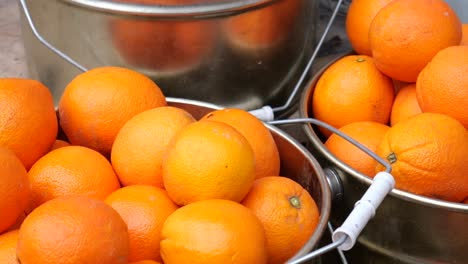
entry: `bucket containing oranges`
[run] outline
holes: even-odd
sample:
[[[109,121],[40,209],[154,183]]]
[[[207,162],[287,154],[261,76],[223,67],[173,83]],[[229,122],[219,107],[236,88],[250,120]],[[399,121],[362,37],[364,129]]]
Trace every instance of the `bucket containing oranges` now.
[[[0,117],[0,184],[3,193],[15,199],[1,199],[0,204],[2,215],[0,222],[0,259],[18,259],[23,263],[82,263],[137,263],[144,260],[169,263],[282,263],[299,258],[316,248],[327,227],[331,203],[330,194],[324,173],[315,158],[294,139],[275,127],[263,123],[245,110],[224,108],[203,102],[165,97],[156,84],[143,74],[121,67],[103,67],[90,70],[75,77],[67,86],[58,106],[57,116],[50,91],[38,81],[29,79],[0,78],[1,105],[7,110]]]
[[[466,246],[468,231],[464,226],[468,221],[468,139],[467,128],[468,46],[463,46],[461,29],[462,25],[454,11],[444,1],[432,1],[430,5],[423,0],[396,0],[369,6],[369,1],[353,1],[347,15],[347,30],[350,41],[356,53],[344,54],[321,69],[307,84],[301,99],[300,112],[302,117],[313,118],[329,123],[375,152],[391,164],[396,187],[384,201],[372,221],[368,224],[359,238],[357,247],[349,252],[348,259],[358,263],[464,263],[468,257]],[[354,206],[354,200],[362,195],[372,181],[372,176],[382,168],[358,149],[338,137],[330,131],[306,124],[303,129],[310,144],[310,148],[325,169],[333,171],[339,176],[344,187],[344,197],[335,204],[344,210],[332,211],[331,221],[339,224]],[[368,38],[359,33],[363,28],[368,30]]]
[[[281,102],[291,89],[290,82],[296,79],[304,63],[304,59],[314,47],[318,1],[290,0],[240,0],[98,0],[94,1],[72,0],[24,0],[39,33],[48,41],[87,68],[109,65],[117,65],[143,72],[158,83],[167,96],[207,101],[216,104],[251,109],[268,104]],[[23,25],[23,35],[30,76],[43,82],[51,89],[57,102],[68,80],[76,75],[79,71],[41,45],[29,28],[27,19],[24,15],[20,18]]]

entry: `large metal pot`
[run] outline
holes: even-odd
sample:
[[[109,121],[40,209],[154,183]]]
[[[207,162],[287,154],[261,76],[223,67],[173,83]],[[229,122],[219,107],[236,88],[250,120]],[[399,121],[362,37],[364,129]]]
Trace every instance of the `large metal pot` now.
[[[294,180],[303,186],[311,195],[317,204],[320,211],[320,218],[319,223],[314,233],[303,247],[291,260],[294,260],[305,255],[313,249],[317,247],[327,226],[331,205],[331,196],[325,175],[320,165],[310,153],[300,144],[297,141],[281,130],[273,126],[266,125],[272,134],[275,141],[278,147],[281,162],[280,167],[280,175],[286,176]],[[192,114],[194,118],[198,119],[215,109],[219,109],[219,107],[212,104],[196,101],[184,99],[168,98],[169,105],[184,109]],[[315,263],[319,263],[317,258]]]
[[[395,189],[394,188],[381,204],[374,218],[370,221],[361,234],[355,247],[348,254],[348,260],[352,263],[410,263],[415,264],[428,263],[467,263],[468,257],[468,230],[466,226],[468,222],[468,205],[442,201],[424,197]],[[340,177],[343,184],[344,194],[343,199],[333,204],[331,220],[335,225],[340,225],[354,206],[354,202],[364,193],[372,182],[370,178],[356,171],[341,161],[328,151],[314,126],[304,124],[303,129],[310,144],[309,148],[325,170],[332,170]],[[323,67],[306,85],[300,103],[300,116],[305,117],[313,117],[311,106],[311,101],[315,85],[323,72],[342,55]]]
[[[191,0],[173,1],[187,5],[168,5],[169,0],[26,0],[32,20],[42,37],[86,68],[111,65],[131,68],[143,72],[157,82],[167,96],[201,100],[225,106],[234,106],[250,110],[268,104],[281,106],[291,92],[293,84],[314,48],[318,1],[312,0]],[[64,88],[80,71],[49,50],[34,37],[23,12],[21,17],[23,37],[30,77],[41,81],[52,90],[56,104]],[[143,5],[152,2],[166,5]]]

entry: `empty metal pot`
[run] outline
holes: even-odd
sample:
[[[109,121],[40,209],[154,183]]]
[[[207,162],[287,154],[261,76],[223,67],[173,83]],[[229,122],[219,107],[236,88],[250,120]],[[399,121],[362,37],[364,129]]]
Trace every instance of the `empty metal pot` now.
[[[375,216],[364,229],[360,236],[356,245],[347,255],[350,263],[409,263],[413,264],[458,263],[467,263],[468,257],[468,230],[466,226],[468,222],[468,205],[443,201],[429,198],[394,189],[385,199],[380,206]],[[340,177],[343,184],[344,195],[342,199],[333,204],[331,220],[335,225],[339,226],[354,207],[354,203],[367,189],[372,182],[370,178],[356,171],[335,157],[324,145],[315,127],[310,125],[304,125],[303,128],[312,152],[325,170],[333,171]],[[344,54],[323,67],[306,85],[300,102],[300,116],[305,117],[313,117],[311,101],[315,85],[326,68],[346,54]]]
[[[87,69],[100,66],[122,66],[138,70],[152,78],[162,89],[167,96],[200,100],[226,106],[234,106],[246,109],[252,109],[267,105],[282,105],[291,92],[293,82],[297,80],[299,74],[314,47],[318,1],[302,0],[179,0],[170,5],[168,0],[26,0],[32,19],[39,33],[48,41]],[[23,37],[30,77],[41,81],[52,90],[55,102],[59,100],[64,88],[80,71],[47,49],[34,36],[23,13],[21,14]],[[163,3],[162,5],[145,5],[144,3]]]

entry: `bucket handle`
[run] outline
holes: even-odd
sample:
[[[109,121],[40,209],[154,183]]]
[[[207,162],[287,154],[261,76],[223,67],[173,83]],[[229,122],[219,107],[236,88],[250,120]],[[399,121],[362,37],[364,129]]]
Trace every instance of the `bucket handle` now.
[[[85,72],[87,71],[87,68],[86,68],[74,60],[49,42],[39,33],[31,16],[28,7],[26,3],[26,0],[19,0],[21,6],[30,28],[32,31],[35,37],[45,46],[50,50],[80,70],[80,71]]]
[[[318,249],[307,254],[298,259],[289,262],[289,264],[295,264],[302,263],[315,257],[334,249],[344,250],[348,250],[352,248],[361,232],[370,220],[375,214],[375,212],[389,192],[395,187],[394,177],[390,174],[392,169],[391,165],[386,161],[375,153],[351,137],[347,135],[338,129],[322,121],[312,118],[294,118],[296,119],[274,120],[266,122],[271,125],[302,124],[312,124],[320,126],[336,134],[349,142],[374,159],[383,166],[386,170],[376,174],[371,184],[360,200],[356,202],[354,207],[341,226],[333,232],[332,237],[333,243]],[[334,175],[327,173],[327,177],[329,184],[333,182]],[[343,186],[330,185],[330,189],[339,189]]]

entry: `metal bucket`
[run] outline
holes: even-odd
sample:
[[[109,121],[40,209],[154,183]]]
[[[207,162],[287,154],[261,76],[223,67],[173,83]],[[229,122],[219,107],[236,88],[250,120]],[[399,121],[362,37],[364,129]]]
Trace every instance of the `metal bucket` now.
[[[424,197],[395,189],[393,189],[380,206],[374,217],[366,226],[358,239],[355,247],[347,253],[348,260],[352,263],[410,263],[415,264],[428,263],[467,263],[468,259],[468,205],[443,201]],[[340,225],[354,206],[354,201],[361,197],[372,182],[370,178],[356,171],[335,157],[324,145],[315,127],[310,125],[304,125],[303,129],[309,144],[309,148],[325,170],[335,172],[342,181],[344,193],[343,198],[333,204],[333,209],[330,220],[336,225]],[[311,101],[315,85],[323,72],[344,54],[332,61],[317,72],[304,89],[300,104],[300,116],[305,117],[313,117],[311,106]]]
[[[32,18],[39,33],[49,42],[86,68],[111,65],[135,69],[151,77],[161,88],[167,96],[205,101],[228,107],[237,107],[250,110],[266,105],[281,105],[290,93],[294,82],[314,48],[318,0],[185,0],[186,5],[173,6],[163,5],[144,6],[140,0],[26,0]],[[56,105],[65,87],[80,71],[42,45],[34,36],[23,12],[21,18],[23,37],[30,77],[39,80],[52,90]]]
[[[325,230],[326,230],[331,206],[331,196],[325,175],[320,165],[310,153],[301,145],[297,141],[281,130],[273,126],[265,124],[270,131],[279,149],[281,163],[280,166],[280,175],[288,177],[302,185],[311,195],[317,204],[320,212],[320,218],[319,223],[314,233],[303,247],[291,260],[304,256],[318,245]],[[191,113],[197,120],[206,114],[220,107],[212,104],[191,100],[184,99],[168,98],[168,104],[185,110]],[[316,263],[320,259],[316,259]]]

